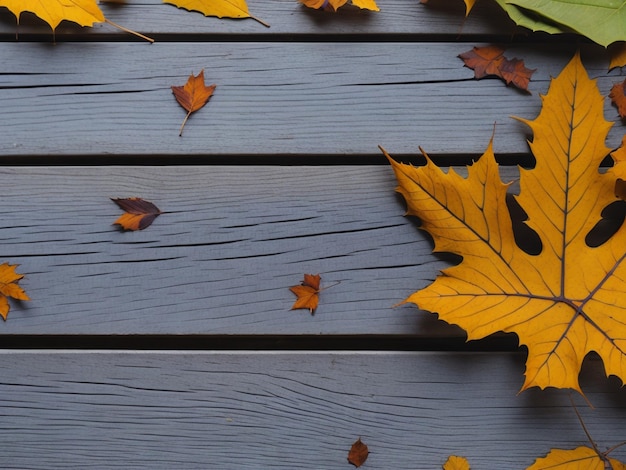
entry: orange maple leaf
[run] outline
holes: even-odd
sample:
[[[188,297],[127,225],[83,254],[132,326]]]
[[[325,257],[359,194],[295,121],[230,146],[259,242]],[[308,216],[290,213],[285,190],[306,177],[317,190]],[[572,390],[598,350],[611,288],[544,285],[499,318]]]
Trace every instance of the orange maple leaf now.
[[[116,220],[113,224],[120,225],[123,229],[133,231],[142,230],[150,226],[155,219],[162,213],[153,203],[144,200],[140,198],[134,197],[135,198],[110,199],[122,209],[126,212]]]
[[[289,289],[298,297],[291,309],[308,309],[312,315],[319,304],[319,297],[321,276],[318,274],[314,275],[310,274],[304,274],[304,279],[301,285],[292,286]]]
[[[466,66],[474,71],[476,79],[480,79],[486,76],[496,76],[502,78],[507,85],[512,83],[513,85],[522,90],[528,92],[528,86],[531,76],[535,71],[525,67],[523,60],[517,59],[508,59],[504,57],[504,49],[496,46],[488,46],[484,47],[475,47],[471,50],[458,55],[464,62]]]
[[[626,79],[625,81],[614,84],[610,91],[609,96],[613,104],[617,107],[619,115],[622,119],[626,119],[626,97],[625,93],[626,89]]]
[[[0,316],[6,321],[10,308],[8,297],[9,297],[19,300],[30,300],[30,299],[22,288],[17,284],[24,276],[15,272],[15,268],[19,265],[11,265],[6,262],[0,265]]]
[[[338,9],[346,4],[348,0],[300,0],[302,4],[310,8],[336,12]],[[351,4],[362,9],[365,9],[373,11],[380,11],[380,10],[374,0],[351,0]]]
[[[205,86],[204,75],[204,70],[202,70],[196,77],[192,73],[184,86],[172,86],[171,89],[178,103],[188,112],[181,126],[179,136],[182,136],[183,129],[187,120],[192,113],[200,109],[205,105],[212,95],[217,85]]]
[[[442,466],[443,470],[470,470],[470,466],[469,463],[465,457],[451,455],[447,460]]]
[[[366,461],[369,454],[368,446],[362,442],[360,438],[353,443],[349,452],[348,457],[348,462],[355,466],[357,468],[361,466]]]
[[[604,142],[612,125],[603,118],[603,99],[594,80],[589,78],[577,54],[556,78],[552,79],[548,92],[542,99],[542,110],[534,121],[521,120],[529,125],[534,136],[530,146],[536,160],[534,169],[520,169],[518,202],[528,216],[527,224],[542,242],[539,254],[527,253],[516,244],[506,199],[508,185],[501,182],[491,143],[481,158],[468,168],[467,179],[452,170],[446,174],[429,160],[424,167],[417,168],[390,160],[399,184],[398,190],[408,203],[408,214],[417,216],[435,241],[435,250],[456,253],[462,257],[461,263],[446,270],[430,285],[405,299],[466,330],[469,340],[479,339],[499,331],[516,333],[528,352],[523,390],[532,387],[570,388],[581,392],[578,377],[584,357],[593,351],[602,359],[606,375],[614,375],[626,382],[626,225],[622,224],[610,238],[597,246],[589,246],[586,237],[601,219],[604,209],[619,199],[615,195],[615,167],[603,173],[598,169],[609,151]]]

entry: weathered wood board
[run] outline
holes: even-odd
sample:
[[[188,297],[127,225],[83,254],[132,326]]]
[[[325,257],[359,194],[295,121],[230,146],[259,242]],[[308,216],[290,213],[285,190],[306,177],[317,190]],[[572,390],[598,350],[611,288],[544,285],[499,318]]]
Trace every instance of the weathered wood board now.
[[[456,55],[472,48],[472,43],[302,42],[224,42],[198,43],[181,42],[156,44],[99,42],[50,44],[24,43],[4,44],[0,57],[6,71],[0,77],[0,121],[4,122],[0,140],[0,163],[40,156],[56,163],[70,157],[82,164],[93,163],[90,158],[128,158],[166,156],[172,164],[179,158],[207,165],[230,156],[258,156],[252,163],[265,163],[282,156],[293,165],[317,155],[360,164],[364,155],[379,157],[378,144],[395,154],[417,154],[419,145],[432,155],[481,155],[495,128],[495,151],[500,155],[528,153],[529,128],[510,117],[536,118],[541,106],[540,93],[546,93],[550,77],[557,75],[576,50],[575,46],[511,46],[509,55],[523,57],[529,67],[537,69],[530,87],[534,94],[528,95],[506,86],[498,79],[477,81]],[[183,85],[191,71],[197,73],[204,68],[207,81],[218,86],[208,105],[190,118],[182,138],[177,134],[185,113],[172,96],[170,85]],[[583,55],[591,77],[597,77],[601,92],[607,95],[613,83],[619,81],[619,69],[607,74],[608,60],[602,50],[592,47]],[[620,144],[624,126],[618,123],[610,134],[608,145],[613,148]],[[619,117],[607,98],[605,105],[606,119],[617,122]]]
[[[1,325],[3,334],[371,334],[458,335],[458,331],[418,313],[414,306],[392,307],[415,290],[428,284],[447,263],[431,253],[432,243],[412,219],[404,217],[405,203],[394,191],[396,183],[390,166],[281,167],[277,166],[212,166],[154,167],[0,167],[0,183],[3,189],[3,222],[0,231],[0,259],[19,265],[26,277],[21,283],[33,300],[14,307],[9,321]],[[165,212],[145,231],[124,233],[112,224],[122,212],[108,198],[136,196],[150,200]],[[295,298],[287,287],[300,283],[304,273],[322,273],[323,284],[341,283],[325,291],[317,315],[289,310]],[[513,179],[516,171],[507,169],[504,178]]]
[[[329,353],[181,352],[141,353],[123,352],[3,351],[4,359],[0,365],[1,386],[0,431],[3,437],[2,468],[23,470],[80,468],[99,469],[132,468],[169,469],[266,469],[283,468],[348,469],[347,454],[351,444],[360,436],[372,452],[363,468],[404,470],[440,468],[449,454],[466,455],[473,468],[524,469],[554,446],[567,449],[589,444],[565,391],[529,391],[516,395],[522,383],[523,356],[511,354],[401,353]],[[601,363],[589,360],[581,379],[592,409],[579,397],[574,396],[589,431],[602,451],[622,440],[626,406],[625,396],[614,381],[602,377]],[[626,461],[626,452],[622,447],[611,455]]]

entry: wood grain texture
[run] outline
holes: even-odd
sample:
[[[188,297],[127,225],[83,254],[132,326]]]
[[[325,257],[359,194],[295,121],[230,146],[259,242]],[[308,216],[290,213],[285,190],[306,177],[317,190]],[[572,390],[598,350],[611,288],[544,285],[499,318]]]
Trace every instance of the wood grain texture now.
[[[53,157],[61,162],[64,156],[82,157],[87,164],[91,158],[121,155],[143,156],[149,164],[151,155],[182,156],[201,163],[211,163],[211,157],[230,155],[292,156],[295,164],[299,156],[332,155],[358,163],[362,155],[379,156],[378,144],[395,154],[416,154],[420,145],[432,155],[481,155],[496,125],[495,150],[498,155],[527,153],[528,127],[510,118],[511,114],[534,120],[541,107],[540,93],[546,93],[550,76],[557,75],[576,49],[570,46],[512,47],[507,54],[524,58],[528,67],[538,68],[531,83],[532,96],[505,86],[499,79],[476,81],[456,56],[473,45],[452,43],[252,43],[246,42],[145,44],[96,42],[49,45],[38,43],[5,44],[0,50],[0,58],[6,71],[0,77],[0,121],[4,124],[0,140],[0,160],[34,156]],[[191,72],[204,69],[207,82],[218,86],[208,106],[191,116],[182,139],[177,133],[185,113],[176,103],[169,86],[184,83]],[[607,57],[593,46],[585,50],[584,59],[592,77],[597,77],[601,93],[606,93],[619,78],[619,70],[607,74]],[[616,125],[609,138],[610,147],[617,147],[621,141],[622,127]],[[606,119],[617,121],[617,111],[606,101]]]
[[[522,383],[523,357],[509,354],[397,353],[209,353],[37,352],[3,351],[4,360],[0,363],[1,391],[0,428],[3,438],[3,468],[20,470],[73,468],[90,469],[201,469],[350,468],[346,458],[351,444],[360,436],[372,452],[364,468],[417,469],[439,469],[449,454],[465,455],[474,468],[525,468],[553,447],[572,448],[589,443],[573,411],[566,391],[532,390],[516,395]],[[588,360],[582,376],[583,388],[595,409],[589,408],[579,396],[574,398],[595,441],[602,450],[624,439],[623,423],[626,418],[626,399],[617,382],[603,378],[601,362]],[[626,460],[623,447],[611,455]]]
[[[516,28],[506,14],[492,2],[479,2],[470,17],[466,21],[463,0],[432,0],[427,6],[418,1],[386,0],[380,6],[382,11],[375,13],[348,6],[341,9],[335,15],[306,8],[297,0],[247,0],[250,13],[272,25],[269,29],[250,19],[234,20],[206,17],[196,12],[192,13],[157,0],[126,1],[124,6],[101,2],[100,7],[107,18],[114,22],[132,29],[156,36],[158,41],[164,35],[198,34],[209,37],[216,34],[241,35],[260,35],[270,37],[277,34],[398,34],[445,35],[453,37],[459,34],[527,34],[527,30]],[[0,12],[0,32],[13,39],[17,31],[24,40],[33,33],[52,35],[49,26],[27,13],[22,16],[19,28],[15,27],[15,17],[3,8]],[[56,31],[57,40],[79,34],[88,37],[97,37],[100,33],[118,35],[124,39],[133,38],[104,23],[95,24],[93,28],[81,28],[71,23],[62,23]]]
[[[461,333],[408,306],[391,308],[415,290],[431,282],[446,262],[431,254],[432,243],[405,214],[404,202],[394,192],[396,183],[389,166],[285,167],[183,167],[0,167],[0,184],[3,189],[3,219],[0,231],[0,260],[20,264],[19,272],[27,275],[21,283],[33,300],[14,307],[7,322],[0,325],[3,334],[375,334],[457,335]],[[121,232],[112,224],[122,212],[109,198],[137,196],[150,201],[166,212],[142,232]],[[314,318],[306,311],[289,311],[295,298],[287,287],[300,283],[304,273],[322,273],[322,286],[342,282],[323,293],[321,304]]]

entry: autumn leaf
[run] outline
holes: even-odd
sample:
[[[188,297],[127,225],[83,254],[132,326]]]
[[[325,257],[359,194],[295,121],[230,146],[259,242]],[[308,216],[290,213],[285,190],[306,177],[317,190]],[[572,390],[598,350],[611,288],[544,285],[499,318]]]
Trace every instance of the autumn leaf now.
[[[626,465],[614,459],[599,454],[592,448],[585,446],[581,446],[573,450],[552,449],[544,458],[539,458],[526,470],[604,470],[608,468],[615,470],[626,470]],[[610,467],[604,465],[610,461]]]
[[[184,86],[172,86],[171,89],[178,103],[188,112],[180,128],[179,136],[182,136],[183,129],[190,115],[204,106],[212,95],[216,87],[215,83],[207,87],[204,80],[204,69],[196,76],[191,74]]]
[[[250,15],[247,4],[245,0],[163,0],[163,3],[170,4],[189,11],[196,11],[208,16],[214,16],[220,18],[232,18],[236,19],[251,18],[265,26],[270,28],[270,25],[258,18]]]
[[[94,23],[101,22],[106,22],[117,28],[140,37],[150,42],[155,42],[150,38],[116,24],[105,18],[103,13],[99,8],[96,0],[0,0],[0,7],[6,7],[16,16],[18,23],[22,12],[31,12],[44,21],[49,24],[54,32],[60,23],[64,20],[76,23],[81,26],[87,26],[91,27]]]
[[[349,452],[348,457],[348,462],[355,466],[357,468],[364,464],[367,459],[369,452],[367,445],[362,442],[360,438],[353,443]]]
[[[529,125],[535,137],[530,146],[536,160],[535,169],[520,169],[520,194],[515,197],[528,216],[527,224],[539,237],[542,246],[540,254],[525,253],[515,242],[506,196],[508,185],[501,182],[491,143],[481,158],[469,168],[466,179],[452,170],[445,174],[428,159],[426,166],[418,168],[390,160],[399,184],[398,190],[407,201],[409,215],[416,215],[435,241],[435,251],[456,253],[462,257],[461,263],[442,272],[431,285],[405,299],[425,310],[438,313],[441,319],[466,329],[468,340],[480,339],[498,331],[515,332],[528,352],[523,390],[533,386],[579,389],[578,375],[584,357],[593,350],[603,359],[606,374],[626,380],[626,225],[622,225],[603,245],[589,247],[585,237],[601,219],[604,208],[618,200],[614,193],[616,177],[614,170],[599,172],[599,166],[609,151],[604,143],[611,125],[603,116],[603,99],[594,80],[590,80],[577,54],[557,77],[552,79],[548,92],[542,99],[542,110],[534,121],[519,120]]]
[[[293,286],[289,288],[298,298],[291,308],[292,310],[299,309],[308,309],[312,315],[313,314],[318,305],[319,297],[321,276],[318,274],[314,275],[305,273],[303,282],[299,285]]]
[[[626,66],[626,42],[620,41],[611,44],[607,49],[610,59],[610,63],[608,69],[612,70],[613,68]]]
[[[17,284],[24,276],[15,272],[15,270],[18,265],[11,265],[6,262],[0,265],[0,315],[6,322],[10,308],[8,297],[9,297],[19,300],[30,300],[30,299],[22,288]]]
[[[622,119],[626,118],[626,98],[625,94],[626,80],[622,82],[614,84],[610,91],[609,96],[613,104],[617,107],[619,115]]]
[[[502,78],[507,85],[512,84],[521,90],[528,91],[528,86],[531,76],[535,71],[525,67],[523,60],[517,59],[508,59],[504,57],[504,49],[496,46],[488,46],[484,47],[475,47],[471,50],[459,55],[467,67],[474,70],[476,80],[488,76],[496,76]]]
[[[135,231],[144,229],[150,226],[156,218],[163,213],[152,203],[139,198],[135,197],[134,198],[116,199],[110,199],[122,209],[126,212],[114,222],[114,225],[119,225],[125,230]]]
[[[348,0],[300,0],[302,4],[310,8],[319,9],[336,12],[341,7],[347,4]],[[376,0],[351,0],[351,4],[362,9],[365,9],[373,11],[380,11],[375,1]]]
[[[450,456],[443,466],[443,470],[470,470],[470,465],[466,458],[458,456]]]

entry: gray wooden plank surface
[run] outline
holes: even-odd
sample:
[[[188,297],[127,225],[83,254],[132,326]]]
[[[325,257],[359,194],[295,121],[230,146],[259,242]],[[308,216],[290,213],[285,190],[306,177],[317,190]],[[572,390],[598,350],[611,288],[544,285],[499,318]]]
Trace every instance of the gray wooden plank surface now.
[[[464,18],[465,12],[462,0],[432,0],[427,6],[418,1],[386,0],[379,2],[380,12],[371,12],[348,6],[341,9],[334,15],[306,8],[296,0],[247,0],[250,13],[270,24],[269,29],[252,20],[231,20],[206,17],[199,13],[190,13],[158,0],[131,0],[122,5],[109,4],[101,2],[101,8],[106,17],[114,22],[135,30],[158,36],[164,34],[259,34],[263,35],[288,34],[418,34],[425,35],[440,34],[453,36],[459,34],[527,34],[527,30],[515,27],[506,14],[491,1],[479,2],[469,18]],[[50,28],[46,24],[28,14],[23,15],[18,29],[15,25],[15,17],[5,9],[0,9],[0,32],[12,36],[17,32],[24,37],[31,33],[49,34]],[[104,23],[95,24],[93,28],[81,28],[71,23],[62,23],[56,32],[58,38],[79,33],[93,36],[102,33],[125,34]]]
[[[379,143],[394,153],[416,153],[419,145],[432,154],[481,154],[497,122],[495,141],[498,153],[527,153],[528,128],[510,118],[512,114],[533,120],[540,110],[540,93],[546,92],[550,76],[556,76],[574,52],[575,47],[521,46],[509,49],[510,57],[523,57],[528,67],[537,68],[529,96],[505,86],[499,79],[476,81],[456,56],[475,45],[454,43],[250,43],[246,42],[145,44],[96,42],[59,44],[23,43],[2,45],[0,57],[5,70],[0,77],[1,158],[80,155],[87,164],[92,156],[123,155],[157,155],[194,157],[200,163],[211,163],[211,156],[236,155],[281,155],[292,156],[327,155],[352,156],[357,163],[361,155],[378,155]],[[184,83],[191,72],[197,73],[204,68],[207,81],[218,85],[214,96],[206,107],[191,116],[182,138],[177,134],[185,113],[173,99],[170,86]],[[608,59],[601,49],[585,49],[584,62],[604,94],[621,78],[619,69],[607,74]],[[624,129],[619,123],[610,134],[609,146],[617,147]],[[618,122],[617,112],[606,99],[606,118]]]
[[[567,449],[589,444],[564,390],[532,390],[516,395],[522,383],[523,356],[511,354],[403,353],[314,353],[114,352],[4,351],[0,368],[2,463],[4,469],[173,469],[268,469],[281,468],[350,469],[346,457],[351,444],[360,436],[372,452],[362,469],[438,469],[450,454],[466,455],[474,468],[523,469],[554,447]],[[594,409],[589,408],[579,396],[573,396],[590,432],[602,451],[624,439],[626,396],[615,381],[604,378],[600,362],[590,359],[583,369],[582,386]],[[623,446],[611,456],[626,460]]]
[[[3,334],[359,334],[459,335],[458,331],[409,306],[391,308],[413,291],[428,284],[447,263],[431,254],[432,244],[412,219],[404,217],[405,204],[394,191],[396,183],[389,166],[278,167],[199,167],[0,167],[0,184],[3,189],[3,213],[0,231],[0,262],[17,263],[26,277],[21,283],[33,300],[14,307],[7,322],[0,325]],[[122,212],[108,198],[135,196],[150,200],[167,213],[157,218],[152,226],[141,232],[121,232],[112,224]],[[295,298],[287,287],[300,283],[304,273],[322,273],[323,285],[342,282],[324,292],[319,309],[313,318],[307,311],[289,311]]]

